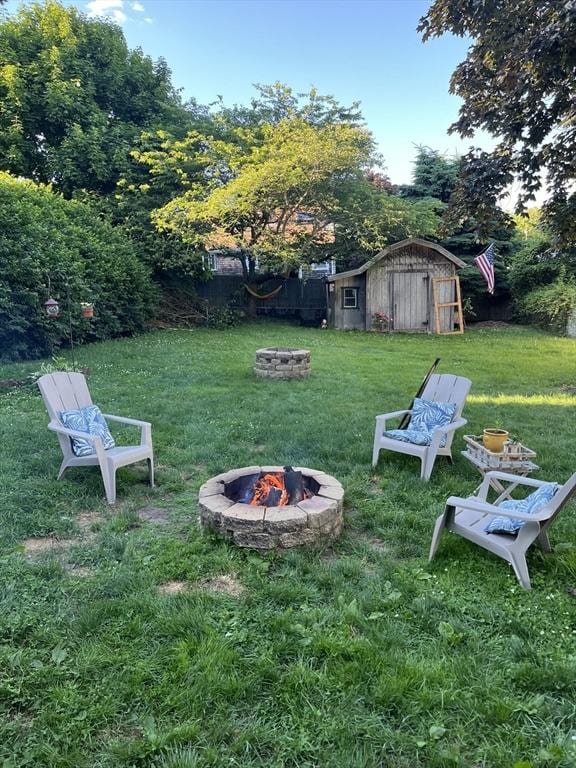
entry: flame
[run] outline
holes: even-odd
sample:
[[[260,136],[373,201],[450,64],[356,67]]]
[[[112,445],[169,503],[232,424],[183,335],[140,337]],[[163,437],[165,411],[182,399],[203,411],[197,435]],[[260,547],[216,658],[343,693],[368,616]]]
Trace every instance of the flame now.
[[[275,506],[284,506],[288,504],[288,493],[285,487],[283,475],[271,474],[266,474],[257,480],[254,485],[254,494],[249,504],[256,505],[265,504],[271,489],[275,488],[281,491],[280,499]]]

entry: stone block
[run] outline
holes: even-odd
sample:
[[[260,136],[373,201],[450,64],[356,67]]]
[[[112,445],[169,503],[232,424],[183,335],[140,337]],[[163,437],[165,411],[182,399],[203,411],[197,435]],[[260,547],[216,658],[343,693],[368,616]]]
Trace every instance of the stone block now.
[[[234,505],[234,502],[224,496],[209,496],[199,499],[199,511],[201,515],[204,514],[208,515],[213,514],[221,513],[230,507]]]
[[[319,528],[323,525],[334,520],[338,512],[337,502],[333,500],[315,496],[310,499],[304,500],[297,505],[308,514],[308,525],[312,528]]]
[[[279,541],[280,546],[284,548],[289,548],[306,545],[310,545],[316,543],[317,539],[317,535],[315,531],[309,528],[304,528],[297,532],[280,534]]]
[[[267,507],[264,517],[264,530],[273,533],[292,532],[307,525],[307,513],[295,506],[285,506],[283,507]]]
[[[200,487],[199,494],[200,498],[207,496],[219,495],[224,493],[225,486],[223,482],[213,480],[209,480]]]
[[[228,530],[237,531],[242,531],[259,532],[263,531],[263,526],[265,507],[259,506],[254,506],[246,504],[236,503],[222,512],[222,526]]]
[[[338,502],[342,502],[344,497],[344,490],[341,486],[337,486],[321,485],[318,491],[318,496],[334,500]]]
[[[267,533],[242,532],[238,531],[233,534],[233,540],[235,544],[242,547],[266,550],[272,549],[278,546],[277,538]]]

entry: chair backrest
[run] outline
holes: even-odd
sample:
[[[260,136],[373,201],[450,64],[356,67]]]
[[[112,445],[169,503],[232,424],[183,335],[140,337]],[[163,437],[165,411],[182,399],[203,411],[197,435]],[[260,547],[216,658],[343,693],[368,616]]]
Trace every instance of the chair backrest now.
[[[41,376],[37,383],[51,420],[60,420],[60,412],[66,410],[75,410],[92,404],[92,400],[83,374],[72,372],[55,372]]]
[[[550,502],[546,505],[550,512],[550,518],[545,521],[542,525],[544,528],[549,526],[554,519],[562,509],[570,500],[570,499],[576,490],[576,471],[557,491],[552,498]]]
[[[432,374],[429,379],[421,396],[424,399],[436,402],[445,402],[456,403],[457,407],[454,415],[453,420],[460,417],[469,391],[472,383],[470,379],[449,374]]]

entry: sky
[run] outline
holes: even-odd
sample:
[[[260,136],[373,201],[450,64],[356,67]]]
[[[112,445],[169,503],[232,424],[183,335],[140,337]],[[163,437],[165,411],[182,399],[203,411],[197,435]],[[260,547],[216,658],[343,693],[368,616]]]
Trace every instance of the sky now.
[[[201,104],[211,103],[220,95],[227,104],[248,104],[254,93],[253,83],[283,82],[298,92],[308,91],[312,85],[346,105],[358,100],[368,127],[376,138],[386,171],[394,184],[410,183],[416,145],[424,145],[451,155],[465,152],[472,143],[487,149],[493,145],[491,138],[480,135],[471,142],[446,133],[449,126],[457,117],[460,99],[449,94],[449,78],[457,63],[464,59],[469,41],[449,36],[423,44],[416,30],[419,18],[425,14],[431,0],[64,0],[90,16],[108,16],[121,26],[131,49],[138,46],[153,59],[164,57],[172,71],[174,85],[182,90],[183,98],[193,97]],[[26,3],[10,0],[6,7],[9,12]]]

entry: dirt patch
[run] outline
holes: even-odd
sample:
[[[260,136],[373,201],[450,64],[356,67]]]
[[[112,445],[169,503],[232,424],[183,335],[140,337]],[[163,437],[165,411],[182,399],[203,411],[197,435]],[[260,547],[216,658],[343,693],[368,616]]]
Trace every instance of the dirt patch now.
[[[66,570],[69,575],[76,578],[84,578],[89,576],[93,574],[94,570],[93,568],[86,566],[67,565]]]
[[[169,514],[168,510],[152,506],[147,506],[140,509],[137,513],[140,521],[161,525],[167,524],[169,521]]]
[[[93,533],[93,529],[99,526],[102,522],[102,517],[98,512],[92,511],[84,512],[76,516],[75,521],[82,533]]]
[[[373,537],[368,542],[372,548],[378,551],[385,553],[390,553],[391,551],[390,546],[377,537]]]
[[[33,557],[46,552],[55,551],[71,546],[74,542],[74,540],[63,540],[59,539],[55,536],[50,536],[46,537],[30,538],[22,542],[25,554],[30,557]]]
[[[180,593],[185,590],[189,587],[189,583],[185,581],[170,581],[162,584],[158,585],[157,590],[162,594],[167,594],[167,595]]]
[[[240,597],[245,591],[245,589],[241,583],[232,575],[222,575],[210,579],[206,579],[198,583],[198,587],[211,591],[224,593],[234,597]]]

